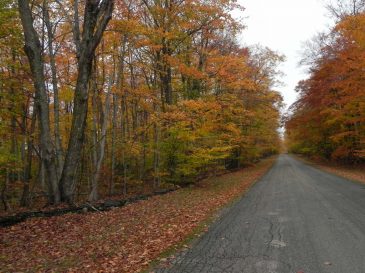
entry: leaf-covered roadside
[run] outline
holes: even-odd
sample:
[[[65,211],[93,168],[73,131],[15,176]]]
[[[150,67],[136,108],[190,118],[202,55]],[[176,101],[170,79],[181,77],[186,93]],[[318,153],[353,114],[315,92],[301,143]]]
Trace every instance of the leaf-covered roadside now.
[[[73,214],[50,218],[34,218],[13,227],[0,229],[0,268],[5,272],[139,272],[166,250],[183,240],[192,233],[198,225],[212,215],[219,208],[244,192],[261,176],[265,173],[272,164],[273,158],[263,161],[256,166],[250,167],[240,171],[203,181],[193,188],[186,188],[163,196],[159,196],[107,212],[95,213],[85,215]]]
[[[320,162],[322,163],[317,163],[317,166],[322,169],[326,171],[348,179],[360,182],[364,184],[365,184],[365,165],[353,166],[347,166],[336,164],[326,163]]]
[[[351,165],[347,165],[336,162],[325,160],[319,157],[312,157],[310,158],[299,155],[296,155],[297,158],[306,163],[312,165],[317,168],[319,168],[325,171],[342,177],[350,180],[359,182],[365,184],[365,164]]]

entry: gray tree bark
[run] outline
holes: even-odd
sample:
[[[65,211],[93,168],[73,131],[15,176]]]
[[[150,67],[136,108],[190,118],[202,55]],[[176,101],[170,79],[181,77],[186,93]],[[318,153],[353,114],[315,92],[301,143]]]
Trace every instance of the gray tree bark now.
[[[59,181],[63,167],[63,162],[64,158],[62,145],[62,141],[60,132],[59,119],[60,121],[59,112],[59,98],[57,72],[55,59],[55,55],[53,43],[54,37],[53,33],[53,29],[49,14],[48,5],[48,1],[44,0],[43,5],[44,20],[47,31],[48,44],[48,48],[50,59],[50,64],[52,80],[52,86],[54,97],[54,132],[56,153],[57,165],[57,177],[58,181]]]
[[[30,9],[28,0],[18,0],[18,6],[21,20],[24,32],[25,41],[25,45],[24,49],[29,61],[35,88],[35,105],[37,109],[40,131],[40,143],[42,152],[41,160],[45,167],[47,175],[47,181],[49,188],[49,203],[59,203],[60,199],[60,193],[58,188],[58,184],[56,168],[55,151],[53,146],[50,128],[50,124],[48,102],[48,98],[45,84],[44,69],[44,63],[42,57],[42,47],[37,33],[33,25],[33,19],[31,9]]]
[[[88,100],[89,96],[88,83],[90,78],[92,65],[94,57],[94,53],[100,41],[108,23],[111,18],[114,4],[114,0],[87,0],[85,5],[84,16],[83,29],[81,37],[78,64],[78,76],[75,91],[74,104],[74,108],[70,136],[63,170],[60,183],[61,194],[62,200],[72,204],[74,197],[74,191],[76,183],[76,174],[81,155],[84,139],[84,134],[86,125],[86,121],[88,109]]]
[[[94,131],[93,142],[94,146],[93,165],[93,173],[91,179],[91,191],[89,197],[89,201],[92,202],[96,201],[98,198],[98,184],[100,175],[100,171],[102,163],[104,158],[105,152],[105,147],[106,139],[107,127],[110,111],[110,98],[111,90],[113,83],[112,76],[109,80],[105,102],[105,107],[102,111],[101,129],[100,138],[97,138],[96,125],[96,117],[94,111]]]

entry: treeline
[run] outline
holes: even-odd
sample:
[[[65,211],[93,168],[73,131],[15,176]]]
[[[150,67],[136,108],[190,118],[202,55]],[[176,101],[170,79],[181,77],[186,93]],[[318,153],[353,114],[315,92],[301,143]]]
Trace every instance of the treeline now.
[[[232,17],[232,10],[244,10],[233,0],[170,0],[88,1],[4,0],[0,4],[0,171],[1,199],[5,210],[15,205],[30,206],[41,196],[47,199],[50,205],[65,201],[70,203],[82,200],[94,201],[106,195],[127,194],[134,189],[146,187],[154,189],[170,184],[183,184],[192,183],[205,174],[225,169],[237,168],[278,151],[279,142],[278,129],[282,98],[274,89],[278,73],[277,66],[284,58],[267,48],[256,47],[248,48],[239,45],[238,36],[244,27],[240,21]]]
[[[289,116],[286,123],[286,133],[289,149],[293,152],[313,156],[319,156],[328,159],[349,163],[363,162],[365,158],[365,79],[364,75],[365,61],[365,5],[363,1],[338,1],[338,6],[329,6],[331,12],[337,18],[337,23],[329,33],[323,33],[317,36],[310,44],[306,53],[305,63],[310,65],[310,78],[299,83],[297,90],[300,96],[299,100],[291,107]]]

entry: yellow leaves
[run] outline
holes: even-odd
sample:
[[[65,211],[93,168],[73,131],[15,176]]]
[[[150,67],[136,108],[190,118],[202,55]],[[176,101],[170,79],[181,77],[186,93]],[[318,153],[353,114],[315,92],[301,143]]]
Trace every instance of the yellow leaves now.
[[[118,32],[124,33],[128,33],[128,35],[133,35],[145,32],[145,28],[141,25],[140,21],[136,19],[127,19],[121,20],[115,19],[117,20],[112,20],[110,23],[110,27],[114,30]]]
[[[277,92],[272,91],[267,93],[265,98],[258,100],[253,106],[253,110],[246,110],[240,93],[229,93],[219,96],[204,96],[203,98],[195,100],[184,100],[179,102],[176,107],[172,107],[168,109],[168,113],[162,114],[169,121],[167,126],[170,138],[166,140],[164,149],[168,155],[170,166],[174,166],[174,172],[169,175],[189,177],[197,174],[200,168],[206,168],[209,166],[218,166],[222,160],[232,157],[236,150],[242,151],[245,155],[241,160],[247,160],[253,157],[258,157],[264,153],[271,153],[276,150],[278,142],[277,129],[278,123],[279,111],[274,105],[280,98]],[[249,95],[253,98],[262,96],[262,94],[253,92]],[[267,115],[274,115],[268,119]]]
[[[227,124],[223,124],[221,128],[224,132],[225,131],[229,133],[229,135],[234,136],[240,136],[242,132],[241,131],[237,126],[237,125],[233,123],[229,123]]]
[[[136,47],[138,48],[147,47],[151,49],[153,51],[157,51],[161,50],[162,46],[163,45],[157,44],[155,44],[152,40],[145,38],[146,39],[141,39],[136,42]]]
[[[74,97],[74,91],[71,87],[67,86],[63,86],[59,91],[59,96],[60,100],[61,100],[68,103],[72,102]]]
[[[21,171],[22,163],[21,158],[13,154],[9,153],[9,147],[6,145],[7,146],[3,145],[6,144],[4,140],[2,143],[2,145],[0,148],[0,173],[2,173],[6,170],[9,169],[14,172],[15,171]]]
[[[230,146],[225,146],[221,147],[217,146],[218,147],[208,148],[195,148],[192,156],[196,163],[197,164],[204,166],[208,165],[215,162],[217,160],[223,159],[227,158],[230,154],[232,147]]]
[[[277,134],[278,109],[274,104],[278,101],[277,96],[269,91],[269,85],[275,65],[275,53],[260,60],[269,73],[254,62],[261,54],[253,56],[249,49],[240,47],[236,42],[237,32],[241,26],[231,15],[231,11],[239,7],[236,1],[226,0],[200,1],[196,0],[176,1],[132,1],[116,1],[113,17],[93,58],[91,76],[89,84],[89,111],[86,129],[81,178],[91,170],[90,156],[93,152],[102,153],[93,143],[97,139],[106,140],[107,147],[101,173],[105,177],[110,169],[110,155],[115,152],[116,170],[127,169],[128,181],[149,180],[153,167],[160,168],[153,173],[158,176],[166,174],[171,176],[201,174],[209,167],[225,166],[223,159],[242,160],[235,155],[236,149],[245,154],[250,149],[255,151],[255,156],[264,155],[263,148],[277,144],[273,140]],[[59,89],[60,134],[63,148],[67,147],[72,119],[76,112],[73,104],[74,90],[79,75],[73,29],[67,8],[71,2],[66,1],[64,7],[59,3],[50,6],[54,37],[56,71]],[[56,129],[54,105],[50,67],[50,55],[46,48],[44,52],[45,76],[50,98],[50,128],[53,137]],[[42,38],[47,36],[42,27],[42,17],[35,16],[35,25]],[[110,97],[106,101],[109,79],[113,79]],[[33,109],[33,97],[29,96],[28,109]],[[82,0],[79,5],[81,17],[84,4]],[[251,156],[246,156],[244,160],[251,160]],[[34,11],[40,11],[40,5]],[[37,124],[35,131],[39,131]],[[80,185],[85,186],[81,180]]]
[[[365,48],[365,15],[363,14],[358,14],[360,15],[353,16],[349,16],[347,17],[338,24],[335,28],[335,30],[339,31],[341,33],[348,39],[349,39],[351,43],[355,44],[355,43],[362,48]]]

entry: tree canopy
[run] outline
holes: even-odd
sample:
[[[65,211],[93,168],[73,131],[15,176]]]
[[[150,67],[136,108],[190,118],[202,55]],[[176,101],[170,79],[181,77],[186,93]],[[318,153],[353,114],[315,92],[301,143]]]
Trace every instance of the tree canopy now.
[[[279,73],[278,68],[284,57],[266,47],[241,47],[237,37],[244,28],[243,22],[232,17],[232,11],[245,9],[234,0],[204,1],[200,0],[184,1],[175,0],[161,1],[150,0],[132,1],[92,0],[88,1],[68,0],[64,1],[38,0],[21,1],[7,0],[0,3],[0,91],[1,111],[0,173],[3,205],[8,208],[19,203],[25,207],[42,199],[51,204],[66,201],[70,203],[86,199],[93,201],[109,194],[126,194],[143,187],[159,188],[170,184],[181,185],[192,183],[208,173],[239,167],[278,151],[280,141],[278,131],[282,98],[275,89]]]
[[[318,155],[327,158],[351,163],[363,161],[365,156],[365,83],[363,74],[365,63],[365,17],[364,13],[355,13],[343,17],[329,33],[321,36],[316,41],[316,53],[311,55],[310,64],[310,77],[298,84],[297,90],[300,96],[299,100],[291,107],[289,116],[286,122],[287,138],[290,150],[296,152],[311,155]]]

